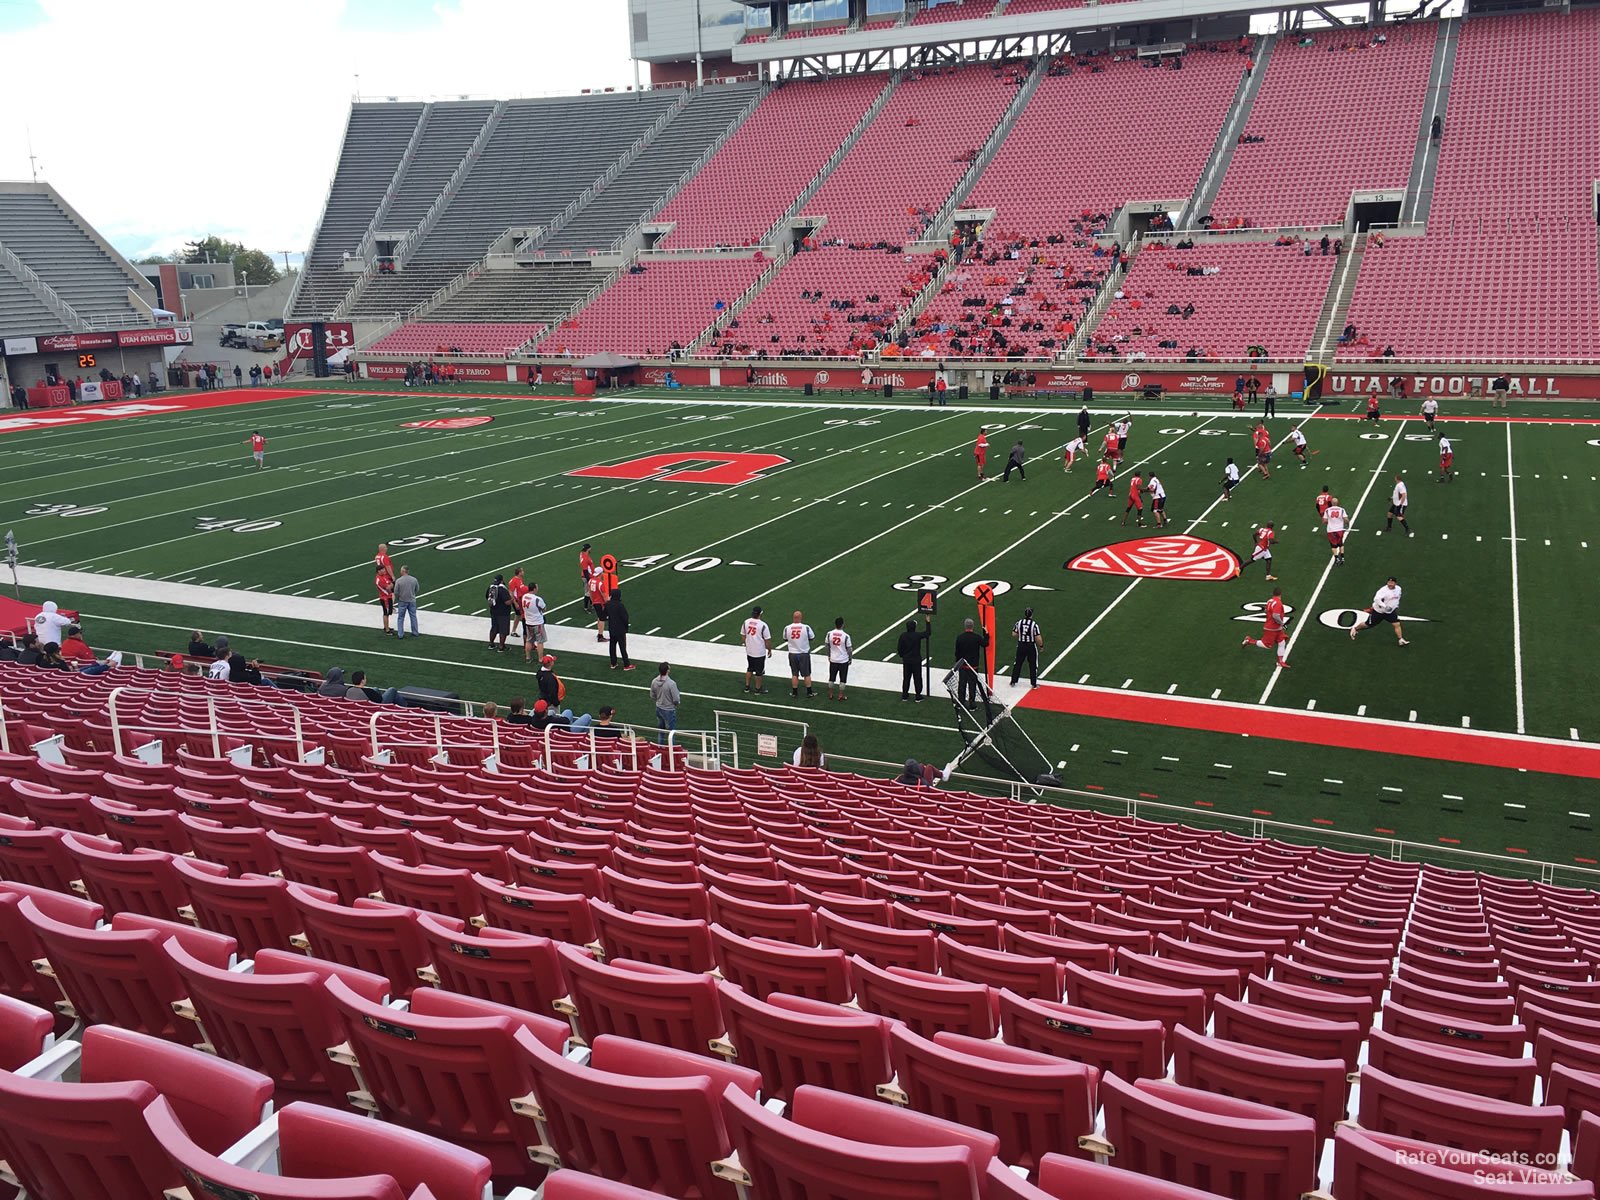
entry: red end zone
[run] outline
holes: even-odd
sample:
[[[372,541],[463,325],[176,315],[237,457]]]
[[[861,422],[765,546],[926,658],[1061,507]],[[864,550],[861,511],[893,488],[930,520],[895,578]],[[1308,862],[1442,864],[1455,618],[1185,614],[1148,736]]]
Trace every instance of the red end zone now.
[[[1029,691],[1015,706],[1021,708],[1236,735],[1246,734],[1270,739],[1600,780],[1600,745],[1311,712],[1299,712],[1234,702],[1203,700],[1075,685],[1043,684]]]
[[[80,407],[13,411],[0,419],[0,434],[64,427],[137,417],[196,411],[266,401],[315,395],[321,393],[303,389],[238,388],[234,389],[191,393],[169,398],[163,395]]]

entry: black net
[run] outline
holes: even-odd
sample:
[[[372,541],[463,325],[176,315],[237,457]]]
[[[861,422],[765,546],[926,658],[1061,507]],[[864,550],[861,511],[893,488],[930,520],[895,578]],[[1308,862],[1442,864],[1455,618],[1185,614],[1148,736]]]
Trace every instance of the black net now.
[[[1047,778],[1054,779],[1054,765],[1017,721],[1011,709],[997,699],[979,674],[969,672],[964,685],[958,671],[952,669],[944,678],[944,686],[952,702],[957,730],[965,747],[948,769],[954,770],[975,761],[1003,778],[1014,778],[1028,784],[1042,783]]]

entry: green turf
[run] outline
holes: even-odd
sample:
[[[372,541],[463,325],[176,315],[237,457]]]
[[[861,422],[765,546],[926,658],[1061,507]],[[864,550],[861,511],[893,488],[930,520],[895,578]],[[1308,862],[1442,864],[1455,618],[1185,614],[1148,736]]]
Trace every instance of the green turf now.
[[[424,582],[424,610],[477,612],[487,577],[517,563],[542,584],[556,622],[577,622],[577,549],[585,540],[620,557],[634,630],[728,645],[729,674],[695,673],[694,689],[737,705],[737,619],[760,602],[776,626],[798,607],[818,629],[844,614],[861,657],[885,659],[912,600],[908,576],[937,576],[943,590],[936,651],[943,660],[974,581],[997,581],[1003,629],[1030,603],[1046,631],[1046,679],[1201,698],[1273,705],[1516,732],[1519,652],[1523,730],[1546,737],[1596,739],[1596,577],[1587,555],[1600,497],[1593,426],[1513,424],[1508,445],[1505,425],[1446,420],[1461,477],[1435,484],[1436,452],[1419,419],[1373,426],[1289,408],[1271,426],[1276,439],[1302,420],[1316,454],[1305,471],[1280,449],[1272,479],[1246,478],[1230,504],[1214,504],[1223,458],[1249,461],[1248,421],[1215,401],[1169,400],[1135,420],[1129,462],[1154,465],[1169,492],[1170,525],[1247,553],[1254,524],[1278,523],[1277,574],[1297,617],[1292,669],[1275,682],[1268,654],[1240,648],[1246,605],[1270,594],[1257,569],[1230,584],[1130,581],[1062,571],[1070,555],[1123,539],[1121,500],[1090,499],[1087,463],[1064,476],[1054,451],[1068,435],[1077,404],[1055,398],[1001,404],[1027,413],[956,414],[907,398],[639,391],[669,404],[529,399],[520,387],[407,393],[390,385],[346,385],[271,403],[5,436],[0,514],[32,564],[335,599],[372,597],[371,552],[380,539]],[[1101,721],[1030,713],[1024,719],[1072,785],[1243,815],[1425,842],[1453,836],[1465,848],[1566,861],[1594,855],[1586,788],[1579,781]],[[364,666],[381,682],[409,681],[509,698],[521,663],[465,664],[463,646],[390,676],[397,647],[373,634],[218,615],[231,634],[282,640],[285,658]],[[894,697],[857,692],[848,715],[810,716],[841,751],[879,759],[948,758],[957,746],[943,705],[901,706]],[[739,488],[572,478],[572,469],[660,452],[774,452],[791,463]],[[1318,615],[1363,606],[1391,571],[1404,583],[1411,647],[1376,629],[1354,644]],[[190,627],[194,611],[81,598],[80,606],[106,619],[129,619],[126,645],[152,651],[175,641],[154,626]],[[1021,427],[1032,458],[1027,482],[974,484],[970,446],[979,424],[991,426],[992,471]],[[1347,567],[1333,572],[1311,501],[1326,481],[1357,514]],[[1377,536],[1395,470],[1409,481],[1416,538]],[[400,429],[405,421],[466,414],[494,416],[492,424],[461,431]],[[268,471],[250,471],[245,437],[256,427],[269,436]],[[1558,418],[1590,410],[1548,401],[1514,414]],[[1511,597],[1514,482],[1520,637]],[[619,685],[586,665],[600,695]],[[791,710],[786,694],[765,703],[775,716]],[[1097,404],[1096,425],[1121,410]]]

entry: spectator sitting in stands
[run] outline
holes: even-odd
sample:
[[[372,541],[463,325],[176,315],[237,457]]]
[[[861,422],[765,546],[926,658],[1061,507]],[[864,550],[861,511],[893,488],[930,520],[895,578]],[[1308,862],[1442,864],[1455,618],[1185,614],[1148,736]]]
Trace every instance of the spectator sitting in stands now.
[[[365,686],[366,675],[364,671],[358,669],[350,676],[350,686],[345,690],[344,699],[363,701],[372,701],[374,698]]]
[[[16,660],[21,665],[38,665],[44,655],[36,634],[32,633],[25,633],[20,640]]]
[[[61,655],[59,643],[51,642],[43,646],[37,665],[44,668],[71,671],[73,666]]]
[[[496,703],[492,701],[488,701],[483,704],[482,716],[489,720],[498,720],[498,707]]]
[[[1392,359],[1396,357],[1396,353],[1394,348],[1391,343],[1390,345],[1386,345],[1381,355],[1385,359]]]
[[[317,691],[319,695],[332,698],[345,698],[348,690],[343,667],[334,666],[329,668],[324,677],[324,681]]]
[[[511,724],[528,726],[533,724],[533,716],[526,711],[526,702],[524,697],[519,696],[511,699],[506,721]]]
[[[207,677],[213,681],[229,681],[231,674],[229,659],[219,655],[212,663],[207,670]]]
[[[216,652],[213,646],[205,642],[203,632],[195,629],[191,634],[191,638],[186,651],[187,655],[192,658],[209,658],[214,657]]]
[[[1346,345],[1356,340],[1357,332],[1356,327],[1351,323],[1347,322],[1338,340],[1338,344]]]
[[[99,676],[109,671],[114,667],[122,666],[123,658],[121,651],[112,651],[104,661],[89,663],[78,669],[78,673],[87,676]]]

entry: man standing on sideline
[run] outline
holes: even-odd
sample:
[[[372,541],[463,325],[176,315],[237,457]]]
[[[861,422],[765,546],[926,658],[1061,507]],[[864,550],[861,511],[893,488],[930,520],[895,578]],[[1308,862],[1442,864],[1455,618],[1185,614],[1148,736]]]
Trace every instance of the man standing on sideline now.
[[[595,572],[595,565],[590,554],[591,544],[586,543],[581,547],[579,565],[583,607],[586,612],[591,610],[592,605],[589,596],[589,580]]]
[[[236,364],[233,369],[233,376],[235,380],[235,388],[242,387],[242,368]]]
[[[511,606],[511,597],[502,574],[497,574],[486,590],[485,596],[490,625],[488,646],[503,654],[510,626]]]
[[[619,588],[612,592],[606,606],[606,622],[610,640],[610,664],[612,669],[616,669],[620,655],[621,665],[626,672],[634,669],[627,648],[627,634],[629,626],[629,616]]]
[[[955,639],[955,666],[958,677],[958,701],[970,708],[974,707],[982,691],[982,674],[984,658],[984,649],[988,644],[988,632],[975,630],[972,617],[964,620],[963,630]]]
[[[248,440],[251,447],[252,455],[257,469],[264,469],[264,460],[266,440],[258,431],[253,431]]]
[[[829,662],[829,698],[842,702],[847,699],[846,690],[849,666],[853,658],[853,641],[844,629],[844,617],[836,617],[833,629],[826,634],[825,641],[827,646]],[[833,692],[835,683],[838,687],[837,697]]]
[[[1011,472],[1015,469],[1021,478],[1025,481],[1025,471],[1024,467],[1025,453],[1022,441],[1018,439],[1010,450],[1006,467],[1002,477],[1002,482],[1008,482]]]
[[[1087,405],[1088,401],[1087,396],[1077,418],[1077,426],[1080,438],[1086,442],[1092,426],[1092,419]],[[1089,389],[1085,388],[1086,394]]]
[[[391,575],[395,573],[392,560],[388,552],[387,543],[379,543],[373,559],[376,570],[385,571]]]
[[[533,657],[543,658],[546,636],[545,623],[546,603],[538,593],[537,582],[528,585],[522,599],[522,625],[525,655],[525,662],[531,662]]]
[[[769,626],[762,618],[762,606],[754,606],[750,616],[742,624],[740,634],[743,640],[747,663],[744,679],[744,692],[751,692],[754,681],[756,694],[764,694],[764,677],[766,662],[771,646],[771,634]]]
[[[811,627],[803,621],[803,612],[795,610],[791,624],[784,628],[784,638],[787,644],[788,659],[791,672],[791,698],[798,698],[800,679],[804,678],[808,698],[815,698],[815,693],[812,684],[811,643],[815,636]]]
[[[1029,607],[1024,610],[1023,618],[1016,622],[1013,629],[1013,636],[1017,643],[1016,654],[1010,680],[1012,686],[1017,686],[1023,665],[1027,665],[1031,685],[1037,686],[1039,652],[1043,646],[1042,630],[1033,618],[1033,609]]]
[[[1287,617],[1282,599],[1282,588],[1273,588],[1272,595],[1265,607],[1262,638],[1245,637],[1242,646],[1258,646],[1275,652],[1277,667],[1286,669],[1290,665],[1286,662],[1288,650]]]
[[[1277,394],[1275,386],[1270,381],[1263,393],[1264,403],[1263,418],[1271,418],[1276,416],[1276,404]]]
[[[1391,575],[1375,595],[1371,606],[1367,609],[1364,621],[1360,620],[1350,629],[1350,639],[1354,641],[1360,632],[1383,622],[1390,623],[1395,632],[1398,645],[1402,647],[1411,644],[1404,637],[1399,611],[1402,591],[1397,579]]]
[[[375,575],[375,581],[382,617],[382,630],[385,635],[392,635],[391,620],[394,608],[395,581],[393,576],[380,566]]]
[[[677,729],[677,711],[681,703],[681,694],[677,685],[670,677],[670,665],[666,661],[659,664],[657,678],[650,684],[650,693],[656,712],[660,744],[666,745],[669,734]]]
[[[420,637],[417,621],[417,600],[420,586],[418,580],[409,574],[408,566],[402,564],[394,583],[394,596],[397,611],[395,621],[397,639],[405,638],[405,625],[407,614],[410,618],[413,637]]]
[[[910,692],[914,685],[916,702],[922,702],[924,698],[922,669],[924,654],[923,648],[930,636],[930,624],[925,621],[923,632],[917,632],[915,620],[908,620],[905,629],[900,635],[897,646],[897,654],[902,664],[902,693],[900,699],[906,701],[911,699]]]
[[[1392,531],[1395,519],[1398,519],[1410,538],[1415,535],[1407,523],[1406,514],[1408,503],[1408,491],[1402,475],[1397,472],[1391,498],[1391,503],[1386,522],[1386,531]]]
[[[587,591],[586,607],[590,609],[596,621],[597,641],[604,642],[606,638],[605,627],[605,610],[607,597],[605,572],[593,568],[588,576],[585,584]]]
[[[523,574],[523,567],[518,566],[513,571],[507,585],[511,598],[511,633],[520,634],[522,602],[527,590],[527,586]]]

